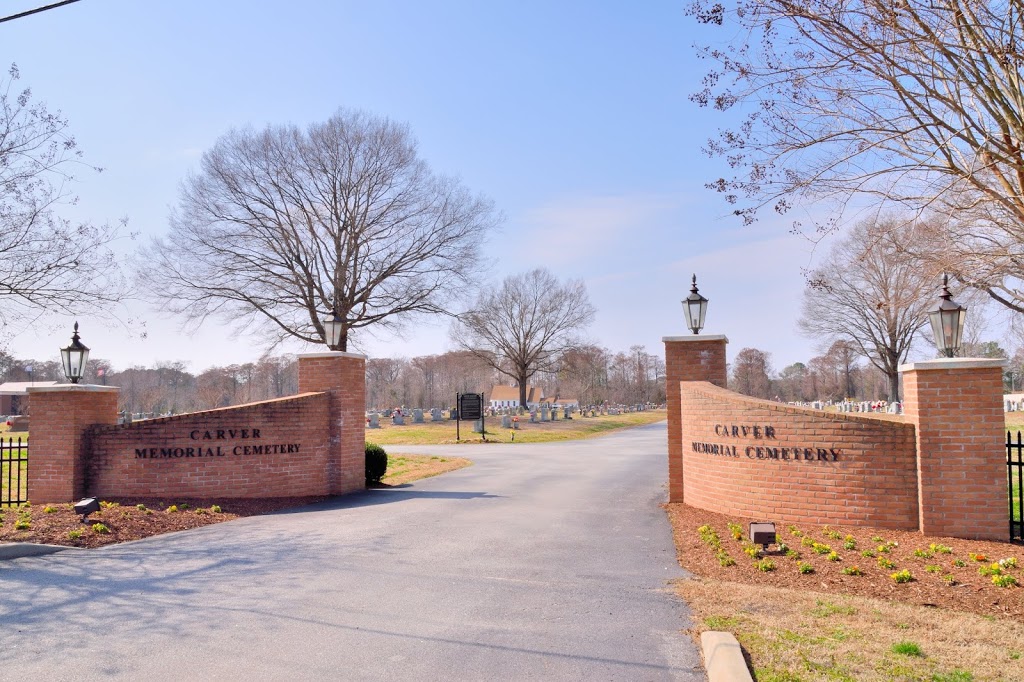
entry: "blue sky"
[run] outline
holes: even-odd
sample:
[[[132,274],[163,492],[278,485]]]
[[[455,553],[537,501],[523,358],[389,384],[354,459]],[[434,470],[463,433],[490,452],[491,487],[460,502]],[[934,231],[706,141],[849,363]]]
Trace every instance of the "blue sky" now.
[[[0,25],[0,65],[19,64],[23,86],[66,115],[88,161],[107,169],[100,175],[83,174],[75,189],[81,200],[65,214],[100,222],[126,217],[143,240],[163,233],[182,178],[221,134],[233,127],[323,121],[341,106],[361,108],[409,123],[430,166],[493,198],[507,220],[486,245],[493,279],[542,265],[562,277],[583,278],[598,313],[588,337],[615,351],[643,343],[651,353],[663,353],[661,337],[685,332],[680,300],[687,295],[692,271],[710,304],[706,332],[728,335],[731,355],[750,345],[771,352],[776,368],[812,357],[815,344],[795,334],[803,280],[799,270],[811,263],[810,245],[788,232],[790,218],[743,228],[716,194],[702,186],[723,171],[699,150],[720,122],[688,101],[705,70],[691,45],[707,39],[679,2],[391,2],[82,0],[78,3]],[[265,348],[211,321],[192,337],[181,334],[178,323],[138,304],[132,314],[147,320],[145,339],[94,320],[80,319],[83,341],[118,368],[167,360],[187,360],[193,370],[256,359]],[[359,350],[372,356],[436,354],[450,347],[446,324],[419,324],[408,338],[364,338]],[[18,333],[8,347],[14,354],[46,359],[68,341],[71,318],[61,318]],[[13,0],[1,3],[3,15],[44,4],[42,0]]]

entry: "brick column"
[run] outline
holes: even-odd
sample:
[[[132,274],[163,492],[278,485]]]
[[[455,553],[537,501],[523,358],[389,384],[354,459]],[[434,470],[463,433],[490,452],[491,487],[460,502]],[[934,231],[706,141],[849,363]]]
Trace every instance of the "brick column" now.
[[[87,431],[94,425],[112,425],[118,422],[118,400],[119,388],[110,386],[68,384],[28,388],[30,424],[30,436],[28,478],[28,497],[32,503],[61,503],[79,500],[87,494],[86,476],[88,457]]]
[[[331,449],[328,460],[328,476],[329,488],[332,494],[344,494],[365,488],[365,372],[366,356],[342,352],[302,354],[298,357],[299,368],[299,392],[327,392],[330,396],[330,431]]]
[[[667,406],[668,416],[669,490],[669,502],[683,502],[683,471],[682,460],[683,454],[681,436],[680,381],[706,381],[723,388],[727,387],[726,347],[728,340],[724,335],[664,337],[665,351]]]
[[[903,374],[905,401],[904,410],[907,420],[915,425],[916,434],[919,511],[919,530],[924,534],[1005,541],[1009,539],[1008,508],[1002,373],[1005,360],[946,358],[902,365],[899,369]]]

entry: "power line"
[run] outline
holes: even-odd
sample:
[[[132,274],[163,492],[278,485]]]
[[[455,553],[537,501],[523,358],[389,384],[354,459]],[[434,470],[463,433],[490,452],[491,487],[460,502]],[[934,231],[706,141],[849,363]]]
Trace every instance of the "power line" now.
[[[63,0],[63,1],[52,4],[5,17],[0,17],[0,23],[28,16],[75,2],[80,0]]]

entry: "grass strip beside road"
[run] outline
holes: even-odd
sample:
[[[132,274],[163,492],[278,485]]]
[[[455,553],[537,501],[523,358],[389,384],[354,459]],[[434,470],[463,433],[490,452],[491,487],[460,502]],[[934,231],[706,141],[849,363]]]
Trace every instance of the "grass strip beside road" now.
[[[970,682],[1024,679],[1024,633],[1014,621],[948,610],[860,597],[693,578],[677,582],[678,592],[692,609],[697,630],[722,630],[732,632],[751,658],[757,682],[871,682],[875,681]]]
[[[667,418],[666,410],[651,410],[617,415],[609,415],[594,417],[575,417],[570,420],[530,424],[528,416],[521,417],[518,430],[500,428],[501,417],[488,417],[485,421],[488,442],[512,444],[550,442],[582,439],[599,436],[612,431],[663,421]],[[421,445],[467,443],[481,443],[481,434],[472,432],[472,422],[461,422],[461,441],[456,441],[456,425],[454,421],[431,422],[395,426],[382,419],[380,429],[366,429],[366,440],[380,445]]]
[[[465,458],[424,455],[399,454],[393,455],[389,454],[387,471],[382,480],[383,485],[395,486],[434,476],[472,465],[471,461]]]

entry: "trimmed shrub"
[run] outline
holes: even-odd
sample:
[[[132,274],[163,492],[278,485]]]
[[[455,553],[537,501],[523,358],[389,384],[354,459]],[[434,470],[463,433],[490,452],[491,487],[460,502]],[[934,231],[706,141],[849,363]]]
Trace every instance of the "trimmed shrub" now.
[[[379,484],[386,473],[387,467],[387,455],[385,450],[381,446],[371,443],[366,443],[365,450],[365,478],[367,484]]]

